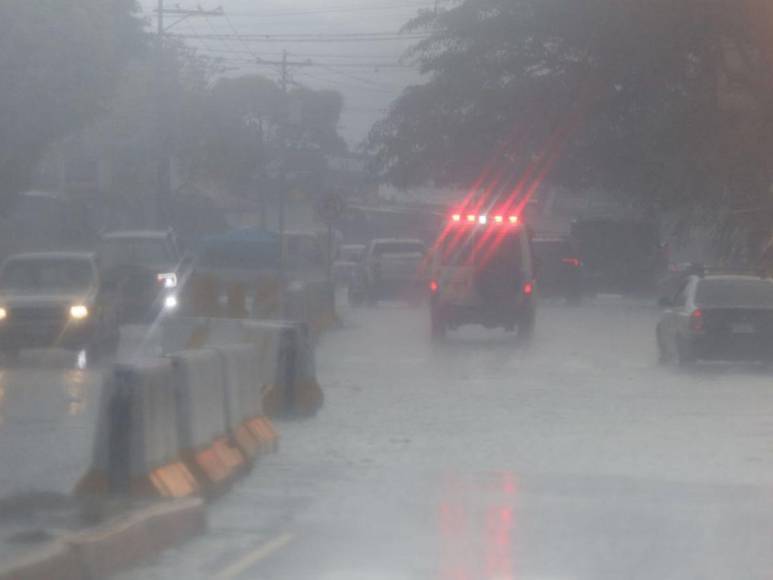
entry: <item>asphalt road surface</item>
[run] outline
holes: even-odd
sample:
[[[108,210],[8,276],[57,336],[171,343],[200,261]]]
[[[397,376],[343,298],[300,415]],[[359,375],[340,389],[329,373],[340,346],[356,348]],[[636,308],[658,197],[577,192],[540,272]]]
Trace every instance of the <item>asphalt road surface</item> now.
[[[318,370],[327,398],[324,410],[312,421],[280,423],[282,438],[280,453],[261,462],[249,477],[211,506],[209,533],[120,578],[217,578],[365,580],[429,578],[447,580],[510,579],[589,580],[770,578],[773,560],[773,375],[765,367],[711,364],[689,372],[657,365],[653,334],[657,311],[646,304],[602,298],[582,307],[546,306],[540,311],[537,337],[528,347],[506,334],[475,329],[459,331],[441,345],[429,342],[426,311],[394,305],[343,312],[344,327],[325,336],[318,350]]]

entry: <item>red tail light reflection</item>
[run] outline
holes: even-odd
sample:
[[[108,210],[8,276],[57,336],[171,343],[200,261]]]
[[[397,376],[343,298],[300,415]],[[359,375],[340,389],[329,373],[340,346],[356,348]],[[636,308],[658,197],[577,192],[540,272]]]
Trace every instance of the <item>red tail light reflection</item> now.
[[[578,258],[568,257],[562,259],[562,262],[573,267],[578,268],[581,266],[581,262]]]
[[[525,282],[523,286],[522,291],[525,296],[529,296],[533,294],[534,286],[532,282]]]
[[[436,293],[438,291],[439,287],[438,282],[434,280],[432,280],[431,282],[430,280],[429,288],[432,293]]]
[[[699,309],[695,309],[690,316],[690,321],[689,325],[692,332],[704,332],[704,319],[703,312]]]

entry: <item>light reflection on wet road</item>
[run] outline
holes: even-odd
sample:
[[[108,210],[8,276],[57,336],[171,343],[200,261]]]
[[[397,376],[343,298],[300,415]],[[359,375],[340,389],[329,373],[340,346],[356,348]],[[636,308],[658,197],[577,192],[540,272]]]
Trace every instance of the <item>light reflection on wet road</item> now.
[[[454,334],[445,344],[430,344],[425,311],[392,305],[345,312],[345,327],[324,337],[318,353],[319,374],[326,391],[326,407],[315,420],[280,424],[283,437],[280,453],[261,462],[251,476],[211,507],[209,534],[165,555],[154,564],[119,578],[221,578],[357,580],[432,578],[446,580],[512,579],[567,580],[770,578],[773,562],[769,539],[773,528],[773,382],[770,371],[756,367],[710,365],[693,372],[657,367],[653,334],[657,311],[645,305],[603,299],[581,308],[547,307],[540,312],[538,337],[526,347],[510,336],[473,329]]]
[[[0,371],[0,500],[22,493],[36,492],[69,493],[89,462],[93,445],[92,440],[101,385],[101,369],[79,370],[73,354],[59,351],[36,351],[23,354],[20,359]]]

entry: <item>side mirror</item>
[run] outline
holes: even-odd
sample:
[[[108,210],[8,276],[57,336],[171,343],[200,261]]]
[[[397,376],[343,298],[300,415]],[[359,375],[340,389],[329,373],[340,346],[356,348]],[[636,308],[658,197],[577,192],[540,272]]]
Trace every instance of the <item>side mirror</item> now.
[[[658,305],[662,308],[668,308],[672,306],[673,306],[673,302],[670,298],[663,296],[658,299]]]

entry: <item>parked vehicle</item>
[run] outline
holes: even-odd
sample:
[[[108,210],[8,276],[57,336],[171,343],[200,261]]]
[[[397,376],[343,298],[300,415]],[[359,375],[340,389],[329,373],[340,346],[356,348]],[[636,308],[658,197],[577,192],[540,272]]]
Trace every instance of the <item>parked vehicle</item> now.
[[[393,298],[415,300],[425,294],[426,278],[423,272],[423,267],[426,248],[423,241],[416,239],[375,239],[368,245],[364,258],[357,269],[349,288],[349,300],[354,306],[366,301],[373,304],[382,299]]]
[[[667,260],[665,246],[661,243],[658,225],[653,222],[631,219],[595,218],[579,220],[572,224],[571,236],[583,266],[586,289],[590,292],[629,294],[646,294],[654,292],[657,281],[666,270]]]
[[[539,292],[541,297],[561,297],[571,304],[577,304],[581,302],[583,293],[583,265],[571,240],[565,237],[557,238],[535,238],[532,242],[536,264]]]
[[[333,263],[333,275],[337,284],[348,285],[351,281],[355,271],[364,257],[366,249],[366,245],[362,244],[341,245],[339,258]]]

